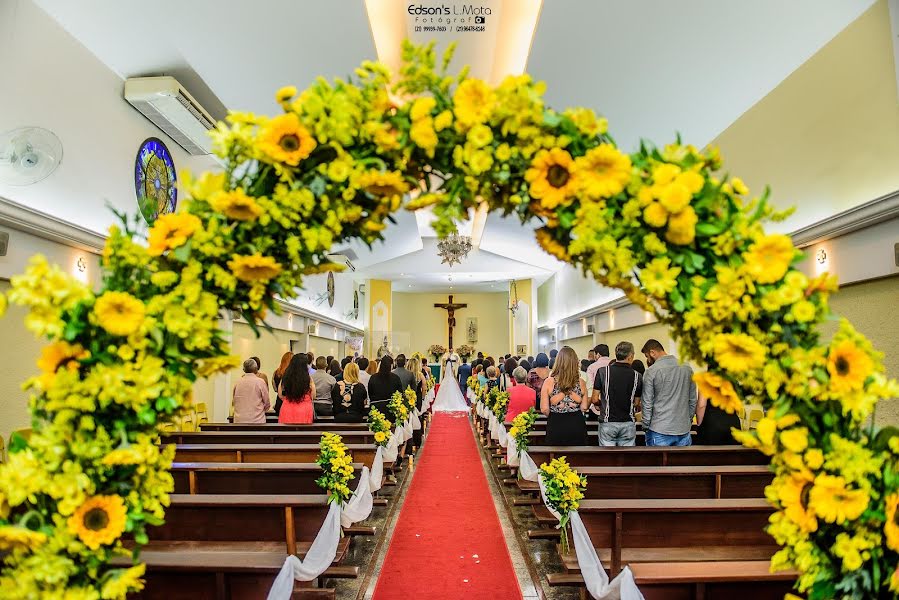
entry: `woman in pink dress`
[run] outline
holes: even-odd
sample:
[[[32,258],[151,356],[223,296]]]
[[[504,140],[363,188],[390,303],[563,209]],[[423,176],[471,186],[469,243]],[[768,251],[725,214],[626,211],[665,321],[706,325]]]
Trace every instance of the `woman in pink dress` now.
[[[515,382],[508,390],[510,397],[505,422],[510,423],[518,414],[526,412],[535,406],[536,400],[536,393],[534,389],[524,384],[529,374],[524,368],[519,366],[512,371],[512,376]]]
[[[314,418],[313,401],[315,389],[309,373],[307,358],[306,354],[297,354],[291,360],[290,364],[284,373],[280,383],[279,395],[283,400],[278,419],[279,423],[296,424],[303,424],[312,423]]]

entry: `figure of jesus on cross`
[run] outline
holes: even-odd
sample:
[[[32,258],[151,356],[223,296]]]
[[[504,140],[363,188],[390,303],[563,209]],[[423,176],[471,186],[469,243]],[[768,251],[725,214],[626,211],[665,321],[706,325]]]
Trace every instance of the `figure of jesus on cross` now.
[[[463,303],[453,303],[453,295],[449,295],[448,299],[448,303],[436,303],[433,305],[437,308],[441,308],[446,310],[448,314],[448,351],[453,351],[453,328],[455,327],[456,323],[454,316],[455,310],[467,307],[467,304]]]

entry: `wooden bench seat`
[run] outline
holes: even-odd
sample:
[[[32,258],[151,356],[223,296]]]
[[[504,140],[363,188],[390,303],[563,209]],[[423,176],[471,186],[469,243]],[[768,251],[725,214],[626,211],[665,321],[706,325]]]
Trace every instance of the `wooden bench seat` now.
[[[317,421],[310,424],[253,423],[200,423],[200,432],[210,431],[231,432],[257,431],[272,432],[295,431],[326,431],[338,433],[345,431],[368,431],[368,423],[358,423],[328,422]]]
[[[791,571],[771,573],[769,560],[750,560],[725,562],[649,562],[631,565],[635,580],[646,600],[753,600],[780,599],[791,590],[798,574]],[[575,586],[582,587],[584,583],[581,575],[576,573],[548,574],[547,579],[550,586]]]
[[[538,466],[554,458],[565,457],[569,464],[576,467],[597,466],[669,466],[710,465],[768,465],[769,458],[757,450],[739,446],[725,445],[721,446],[654,447],[545,446],[531,446],[527,452]]]
[[[320,452],[319,444],[243,444],[233,445],[211,444],[176,444],[175,462],[198,462],[297,463],[314,463]],[[355,461],[371,468],[376,450],[375,444],[348,444],[347,446]]]
[[[767,467],[762,465],[700,465],[696,466],[642,467],[637,466],[621,467],[579,467],[578,472],[587,478],[586,499],[645,498],[764,498],[764,487],[771,482],[773,476]],[[539,493],[538,483],[521,479],[516,482],[519,490],[537,497]]]
[[[322,474],[321,467],[315,463],[241,463],[219,462],[177,462],[172,465],[171,472],[175,482],[175,493],[182,494],[320,494],[322,490],[315,482]],[[354,475],[351,486],[357,481],[363,467],[362,463],[353,463]]]
[[[230,445],[253,444],[318,444],[323,434],[330,431],[319,428],[314,430],[300,431],[239,431],[235,432],[223,431],[176,432],[161,434],[162,444],[221,444]],[[343,443],[348,445],[357,444],[374,444],[374,434],[366,429],[333,432],[341,435]]]

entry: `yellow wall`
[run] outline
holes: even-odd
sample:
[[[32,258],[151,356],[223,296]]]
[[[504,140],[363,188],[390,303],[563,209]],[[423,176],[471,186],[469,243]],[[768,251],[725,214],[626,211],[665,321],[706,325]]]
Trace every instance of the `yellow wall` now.
[[[381,345],[383,335],[393,331],[393,315],[394,309],[392,301],[392,281],[376,280],[367,280],[367,295],[368,313],[366,321],[366,341],[364,352],[369,355],[374,356]],[[387,323],[386,330],[382,327],[375,326],[379,320],[379,315],[375,314],[375,306],[382,300],[387,308]],[[377,335],[379,339],[373,339],[372,335]]]
[[[309,352],[311,352],[317,357],[321,355],[328,356],[334,356],[338,358],[338,360],[342,358],[339,354],[339,345],[338,341],[331,338],[326,338],[310,335],[309,338]]]
[[[394,292],[393,297],[393,307],[396,317],[392,324],[396,339],[409,339],[408,347],[400,346],[399,351],[407,353],[417,351],[424,352],[433,343],[447,344],[447,311],[433,307],[435,303],[447,303],[447,294],[406,293]],[[478,342],[474,344],[475,348],[487,354],[510,353],[509,344],[508,295],[503,293],[467,293],[454,294],[454,303],[467,303],[468,307],[455,311],[454,347],[467,342],[466,321],[468,317],[477,317],[479,330]]]
[[[27,379],[37,374],[36,361],[45,342],[37,340],[32,333],[25,329],[23,322],[26,312],[25,308],[10,305],[6,314],[0,321],[0,339],[5,340],[0,346],[0,419],[0,434],[8,445],[10,431],[30,427],[30,416],[28,412],[28,402],[29,394],[21,390],[21,384]],[[7,293],[10,287],[8,281],[0,280],[0,293]]]
[[[579,359],[583,359],[587,357],[588,351],[595,346],[592,333],[590,335],[562,340],[559,345],[562,346],[568,346],[575,350]]]
[[[719,145],[729,172],[743,178],[753,192],[761,192],[766,184],[771,184],[775,204],[783,208],[799,204],[798,218],[787,221],[781,229],[790,231],[899,189],[899,111],[887,1],[880,0],[722,133],[713,143]]]
[[[300,339],[301,334],[295,332],[275,329],[271,331],[260,329],[260,337],[256,337],[248,324],[236,322],[233,324],[232,345],[232,352],[241,358],[241,362],[251,356],[258,356],[262,364],[261,370],[270,377],[279,364],[282,354],[290,350],[290,341]],[[231,372],[231,381],[233,385],[242,375],[242,367]],[[230,396],[226,401],[230,403]]]

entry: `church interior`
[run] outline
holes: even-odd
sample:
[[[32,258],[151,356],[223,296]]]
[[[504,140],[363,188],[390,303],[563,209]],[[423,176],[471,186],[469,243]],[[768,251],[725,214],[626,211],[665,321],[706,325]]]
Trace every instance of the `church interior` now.
[[[132,0],[0,0],[0,354],[0,600],[485,598],[651,600],[899,598],[899,204],[899,0],[760,0],[755,2],[586,0],[369,0],[137,3]]]

